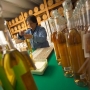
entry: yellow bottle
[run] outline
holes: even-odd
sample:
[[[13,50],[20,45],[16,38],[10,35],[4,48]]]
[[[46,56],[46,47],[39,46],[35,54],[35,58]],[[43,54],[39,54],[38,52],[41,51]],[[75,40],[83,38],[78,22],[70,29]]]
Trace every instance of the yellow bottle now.
[[[85,69],[80,70],[81,66],[83,65],[85,61],[82,48],[82,44],[81,37],[79,33],[75,27],[74,24],[74,20],[72,14],[72,5],[71,0],[66,0],[63,4],[64,9],[66,12],[67,21],[67,25],[69,30],[69,32],[67,40],[67,43],[68,47],[67,45],[68,49],[69,55],[71,59],[71,64],[74,76],[74,80],[77,85],[82,86],[86,86],[87,84],[86,80]]]
[[[61,32],[66,28],[66,20],[58,14],[57,10],[54,10],[53,13],[55,24],[57,28],[57,39],[59,52],[61,59],[61,61],[62,67],[64,71],[64,75],[67,77],[72,77],[73,76],[71,67],[70,58],[68,52],[66,40],[65,33]]]
[[[51,27],[51,41],[52,41],[54,45],[54,49],[56,57],[56,59],[59,65],[61,64],[61,59],[59,53],[58,44],[56,34],[57,36],[57,33],[55,23],[53,18],[49,18],[49,22]]]
[[[18,89],[21,90],[30,90],[28,89],[33,90],[37,90],[37,88],[34,81],[32,76],[28,65],[26,61],[25,62],[25,58],[19,51],[15,50],[11,50],[13,51],[7,52],[4,56],[4,60],[7,59],[9,60],[11,68],[13,69],[16,79],[16,80],[18,84]]]

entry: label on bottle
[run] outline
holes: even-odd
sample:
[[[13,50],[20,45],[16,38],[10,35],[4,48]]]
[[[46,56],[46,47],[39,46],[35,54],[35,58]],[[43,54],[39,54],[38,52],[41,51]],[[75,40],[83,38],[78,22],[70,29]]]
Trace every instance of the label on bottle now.
[[[85,58],[90,57],[90,33],[86,33],[88,34],[84,34],[83,37],[83,45]]]
[[[84,44],[83,40],[83,36],[85,33],[85,31],[81,31],[81,35],[82,45],[82,49],[84,49],[84,45],[82,44]]]
[[[85,73],[81,75],[80,74],[80,79],[84,79],[86,77],[86,73]]]
[[[64,71],[70,71],[71,69],[71,67],[64,67]]]

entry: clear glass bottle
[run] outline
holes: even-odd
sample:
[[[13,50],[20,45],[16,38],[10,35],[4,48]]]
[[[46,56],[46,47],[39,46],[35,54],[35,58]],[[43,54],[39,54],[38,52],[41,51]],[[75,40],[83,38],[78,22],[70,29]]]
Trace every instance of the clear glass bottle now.
[[[57,34],[55,23],[53,18],[49,18],[49,22],[51,27],[51,42],[53,42],[54,46],[55,53],[56,57],[56,59],[59,65],[61,64],[61,59],[59,53],[58,44],[56,36]]]
[[[81,10],[82,19],[83,27],[83,31],[87,32],[88,27],[87,26],[87,19],[86,8],[85,4],[86,0],[80,0],[81,5],[80,3],[81,6],[81,8],[80,12]]]
[[[88,61],[87,66],[87,70],[86,68],[87,72],[87,80],[89,88],[90,90],[90,0],[86,0],[85,5],[86,9],[87,21],[87,28],[88,28],[86,33],[85,36],[86,37],[85,40],[85,46],[84,51],[85,49],[85,54],[88,54],[87,59]]]
[[[57,39],[59,52],[61,59],[61,64],[64,71],[64,75],[67,77],[72,77],[73,76],[71,67],[70,58],[68,53],[66,40],[65,33],[61,32],[66,28],[66,22],[65,18],[61,17],[58,13],[57,10],[55,10],[51,13],[53,13],[55,23],[57,31],[57,37],[56,35]]]
[[[75,27],[74,24],[72,14],[72,6],[70,9],[70,6],[71,1],[67,2],[67,0],[65,1],[63,6],[66,5],[67,5],[68,8],[69,6],[69,10],[67,7],[66,9],[67,23],[69,31],[69,32],[67,40],[67,44],[68,50],[71,60],[71,64],[74,76],[74,80],[77,85],[82,86],[86,86],[87,84],[86,80],[86,76],[85,69],[80,70],[81,66],[83,65],[85,61],[82,49],[82,44],[81,37],[79,33]]]

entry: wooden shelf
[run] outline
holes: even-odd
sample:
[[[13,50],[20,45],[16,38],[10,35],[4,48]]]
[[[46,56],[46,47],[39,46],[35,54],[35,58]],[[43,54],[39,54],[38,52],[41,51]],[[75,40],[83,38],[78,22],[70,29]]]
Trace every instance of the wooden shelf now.
[[[24,20],[20,21],[18,21],[18,22],[10,26],[10,28],[15,26],[23,22]]]
[[[35,14],[35,16],[40,14],[46,11],[46,9],[39,11],[38,12],[33,14],[34,16]]]
[[[46,13],[48,19],[50,16],[49,10],[51,10],[52,8],[52,10],[59,7],[63,2],[63,0],[59,2],[52,5],[53,6],[48,6],[47,1],[48,0],[43,0],[44,6],[45,8],[44,9],[37,12],[32,15],[38,16],[38,15]],[[24,27],[22,29],[18,30],[15,31],[10,33],[13,37],[14,34],[16,34],[20,31],[27,30],[28,27],[25,21],[24,14],[22,11],[21,14],[20,13],[22,20],[21,18],[19,22],[18,20],[18,22],[11,25],[10,26],[8,22],[8,27],[10,31],[12,27],[13,28],[15,25],[17,27],[19,24],[24,23]],[[42,22],[47,20],[43,20],[37,24],[40,25],[41,23]],[[27,13],[28,13],[28,12],[27,11]]]
[[[26,30],[26,28],[22,28],[22,29],[16,31],[12,33],[12,35],[18,33],[20,31]]]
[[[50,10],[61,5],[63,1],[59,1],[61,2],[56,3],[49,7],[48,6],[48,10]]]

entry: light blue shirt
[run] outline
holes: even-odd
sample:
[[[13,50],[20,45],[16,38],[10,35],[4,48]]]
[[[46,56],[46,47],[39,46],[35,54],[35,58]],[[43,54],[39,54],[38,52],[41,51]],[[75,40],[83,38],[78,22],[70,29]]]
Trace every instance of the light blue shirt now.
[[[36,29],[35,29],[33,34],[32,33],[32,31],[33,30],[29,29],[24,32],[27,34],[31,34],[33,35],[33,39],[32,37],[30,40],[30,42],[33,49],[41,48],[45,47],[49,47],[49,45],[47,39],[47,34],[44,27],[38,26],[37,25]],[[24,40],[24,36],[22,36],[18,35],[18,39],[20,39]]]

